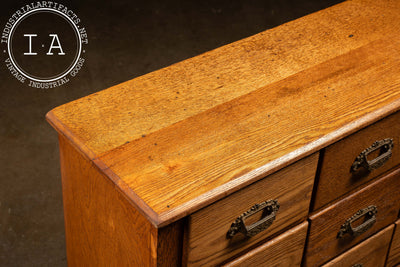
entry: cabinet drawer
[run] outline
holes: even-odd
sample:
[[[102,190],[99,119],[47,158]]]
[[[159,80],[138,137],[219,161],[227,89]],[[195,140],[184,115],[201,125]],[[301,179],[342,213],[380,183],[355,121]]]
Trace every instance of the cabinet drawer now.
[[[186,238],[186,247],[184,264],[199,266],[202,265],[212,266],[220,263],[234,256],[238,253],[272,235],[281,231],[297,222],[305,219],[308,213],[309,206],[316,169],[318,158],[318,154],[314,154],[289,166],[255,183],[250,185],[235,193],[189,216],[187,233]],[[280,206],[276,214],[276,218],[268,228],[251,237],[247,237],[241,233],[237,233],[228,239],[227,234],[235,220],[257,203],[261,203],[270,200],[277,200]],[[265,215],[261,211],[246,219],[246,226],[255,224],[270,214],[268,210]]]
[[[390,242],[393,232],[394,227],[395,226],[391,225],[378,233],[359,244],[354,247],[326,264],[322,267],[334,267],[349,266],[353,266],[357,264],[362,264],[363,267],[384,267],[387,253],[389,248]]]
[[[399,144],[400,130],[400,112],[398,112],[370,126],[365,128],[330,146],[325,149],[322,155],[322,162],[317,189],[315,193],[313,211],[318,209],[362,184],[374,178],[400,163],[400,148]],[[393,139],[392,156],[382,166],[367,172],[365,167],[361,167],[356,171],[351,171],[351,168],[357,156],[377,141],[383,140],[389,138]],[[377,157],[379,153],[384,153],[385,149],[383,147],[382,150],[378,149],[368,155],[367,158],[370,162]]]
[[[400,204],[400,194],[394,193],[400,191],[400,168],[377,180],[353,194],[343,199],[321,211],[309,217],[310,227],[305,260],[306,266],[317,266],[324,263],[388,225],[392,223],[397,219],[398,211]],[[347,233],[340,230],[351,217],[353,219],[350,225],[353,230],[353,235],[350,228]],[[358,211],[364,210],[368,207],[371,207],[371,212],[364,215],[358,213]],[[377,213],[372,217],[372,206],[376,206]],[[339,233],[343,234],[341,238]]]
[[[239,266],[243,267],[248,266],[298,266],[300,267],[304,248],[304,245],[307,233],[308,223],[305,222],[287,231],[279,236],[249,252],[244,255],[225,265],[225,267],[232,267]]]
[[[400,266],[400,220],[397,220],[395,228],[395,232],[393,236],[392,242],[390,248],[387,265],[388,267],[395,266],[399,264]]]

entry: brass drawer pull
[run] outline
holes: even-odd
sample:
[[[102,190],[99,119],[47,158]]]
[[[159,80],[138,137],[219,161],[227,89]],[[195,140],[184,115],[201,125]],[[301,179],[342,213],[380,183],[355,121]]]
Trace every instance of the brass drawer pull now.
[[[367,171],[371,171],[380,167],[392,156],[393,140],[394,139],[389,138],[374,142],[371,146],[360,153],[355,160],[351,167],[351,172],[355,172],[361,167],[365,168]],[[379,156],[371,160],[367,160],[367,156],[371,153],[379,149],[380,151]]]
[[[376,221],[377,207],[373,205],[372,205],[368,207],[360,210],[356,213],[350,218],[346,220],[346,221],[341,227],[337,235],[337,238],[341,238],[347,233],[355,237],[365,232],[373,226]],[[354,227],[353,228],[352,223],[356,221],[364,216],[364,222],[358,226]]]
[[[230,239],[234,237],[239,232],[248,237],[251,237],[261,232],[266,229],[272,224],[276,217],[276,214],[279,209],[279,204],[277,200],[269,200],[258,204],[256,204],[247,211],[238,217],[232,224],[230,228],[227,233],[227,238]],[[250,217],[259,212],[263,212],[262,217],[260,220],[248,226],[245,225],[245,221]]]

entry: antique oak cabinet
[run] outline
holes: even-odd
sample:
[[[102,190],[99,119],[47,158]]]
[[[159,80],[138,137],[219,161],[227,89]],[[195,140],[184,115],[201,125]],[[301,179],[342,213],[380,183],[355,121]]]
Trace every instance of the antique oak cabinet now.
[[[47,119],[58,132],[59,138],[68,262],[70,266],[272,266],[393,266],[400,263],[400,167],[400,0],[354,0],[345,2],[236,42],[58,107],[47,114]]]

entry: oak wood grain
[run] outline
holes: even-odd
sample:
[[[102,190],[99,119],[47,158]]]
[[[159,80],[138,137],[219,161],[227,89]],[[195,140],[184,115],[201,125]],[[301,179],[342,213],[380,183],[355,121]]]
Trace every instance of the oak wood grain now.
[[[375,181],[351,195],[331,205],[319,212],[309,217],[310,227],[305,256],[305,266],[318,266],[328,261],[363,240],[392,223],[396,220],[400,206],[400,195],[393,192],[400,191],[400,168]],[[342,224],[349,218],[359,210],[371,205],[375,205],[378,211],[375,224],[361,235],[354,237],[349,234],[344,235],[343,238],[336,238]]]
[[[353,0],[341,4],[116,86],[57,108],[47,114],[48,121],[59,131],[68,261],[70,266],[153,266],[216,265],[276,236],[307,217],[318,151],[400,110],[400,1]],[[400,168],[391,174],[372,182],[364,188],[311,216],[305,263],[310,267],[326,262],[394,221],[400,208],[400,196],[392,193],[400,190]],[[250,239],[241,239],[239,235],[230,241],[226,239],[226,233],[234,219],[253,205],[268,199],[278,199],[281,205],[277,218],[269,229]],[[378,205],[378,220],[371,230],[356,238],[337,241],[336,235],[341,224],[357,210],[371,204]],[[262,251],[257,250],[245,255],[242,263],[269,252],[270,248]],[[393,129],[397,129],[397,119],[392,119]]]
[[[175,124],[119,147],[98,157],[102,161],[109,171],[114,173],[125,183],[159,216],[155,220],[161,225],[180,218],[194,211],[307,155],[397,110],[400,104],[400,45],[393,39],[374,42],[276,83],[265,87]]]
[[[280,266],[284,267],[287,266],[300,267],[301,263],[305,240],[306,238],[308,225],[307,221],[287,231],[281,235],[271,240],[240,257],[224,265],[225,267],[246,266]]]
[[[73,266],[180,266],[182,256],[183,221],[178,221],[162,228],[156,228],[144,217],[138,211],[133,204],[98,168],[81,154],[63,136],[59,136],[60,151],[63,191],[63,198],[67,249],[68,265]]]
[[[47,114],[47,120],[60,132],[60,144],[68,260],[71,266],[169,266],[186,265],[217,265],[273,237],[307,217],[318,151],[400,110],[400,1],[353,0],[341,4],[116,86],[57,108]],[[305,263],[310,266],[321,264],[368,237],[395,220],[399,210],[400,196],[390,193],[399,191],[399,170],[374,182],[310,217],[310,230]],[[268,230],[250,239],[236,238],[227,242],[226,233],[235,218],[254,204],[268,199],[279,199],[281,207],[276,220]],[[337,230],[346,218],[370,204],[376,204],[379,210],[377,223],[366,233],[354,239],[336,240]],[[263,254],[252,251],[243,262]]]
[[[155,226],[162,227],[252,183],[398,110],[400,106],[399,59],[400,2],[391,0],[382,1],[356,0],[346,2],[267,31],[160,70],[54,109],[47,116],[49,122],[84,154],[96,163]]]
[[[151,266],[156,260],[156,256],[151,254],[151,247],[157,246],[157,240],[151,237],[153,226],[136,210],[107,177],[100,173],[96,166],[74,149],[64,137],[59,137],[62,179],[67,256],[69,266]]]
[[[158,229],[153,228],[157,234],[157,250],[155,254],[157,258],[155,266],[182,266],[183,237],[183,233],[184,221],[180,220],[162,228]]]
[[[391,225],[359,244],[337,257],[326,264],[323,265],[323,267],[332,267],[353,266],[356,264],[362,264],[363,267],[384,267],[387,254],[389,248],[390,242],[393,232],[394,227],[395,226]]]
[[[306,218],[308,211],[318,158],[318,153],[296,163],[249,186],[195,213],[189,217],[189,222],[187,256],[187,266],[214,266],[270,236],[277,233],[289,226]],[[250,238],[238,233],[232,239],[228,239],[226,235],[233,221],[240,215],[251,208],[254,204],[269,200],[278,200],[280,207],[276,215],[276,218],[270,227],[262,232]]]
[[[321,171],[319,176],[318,187],[313,201],[314,205],[313,210],[317,210],[332,201],[364,183],[369,181],[400,163],[400,111],[366,128],[361,130],[330,146],[325,149],[323,158]],[[392,138],[394,143],[392,155],[390,159],[381,167],[371,172],[367,172],[362,168],[356,173],[350,172],[350,168],[356,158],[362,151],[371,146],[374,142],[386,138]],[[368,158],[369,161],[375,157],[371,155]]]
[[[395,224],[395,232],[393,236],[388,257],[387,264],[388,267],[398,266],[400,263],[400,220],[397,220]]]
[[[120,146],[126,142],[131,141],[197,114],[215,106],[243,95],[364,45],[374,40],[397,33],[400,26],[398,18],[399,2],[394,0],[390,1],[357,0],[359,1],[350,1],[287,23],[281,26],[233,43],[184,61],[126,82],[54,109],[50,114],[49,118],[60,131],[65,131],[69,138],[77,140],[96,155]]]

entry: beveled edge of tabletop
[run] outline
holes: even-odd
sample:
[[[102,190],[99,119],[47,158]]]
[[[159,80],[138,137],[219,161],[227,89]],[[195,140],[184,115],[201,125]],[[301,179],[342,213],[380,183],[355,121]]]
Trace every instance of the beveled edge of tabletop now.
[[[66,137],[71,143],[76,148],[84,155],[88,158],[93,161],[96,166],[113,181],[117,189],[124,193],[127,199],[140,210],[141,213],[151,221],[154,226],[161,227],[180,219],[208,205],[213,202],[242,188],[300,159],[310,155],[352,133],[400,109],[400,98],[390,104],[366,115],[306,145],[245,174],[194,198],[189,201],[166,212],[157,213],[149,206],[117,175],[102,161],[98,157],[86,144],[55,116],[52,110],[45,116],[49,122],[58,132]]]
[[[176,221],[246,186],[295,162],[300,159],[317,152],[323,148],[389,115],[400,110],[400,98],[388,105],[364,116],[304,146],[257,169],[251,171],[231,181],[213,189],[179,206],[161,214],[157,213],[150,207],[121,179],[92,152],[87,148],[81,144],[74,137],[66,127],[56,120],[51,111],[45,116],[49,122],[58,132],[66,137],[76,149],[86,157],[93,161],[100,171],[106,175],[135,207],[156,227],[160,228]]]

